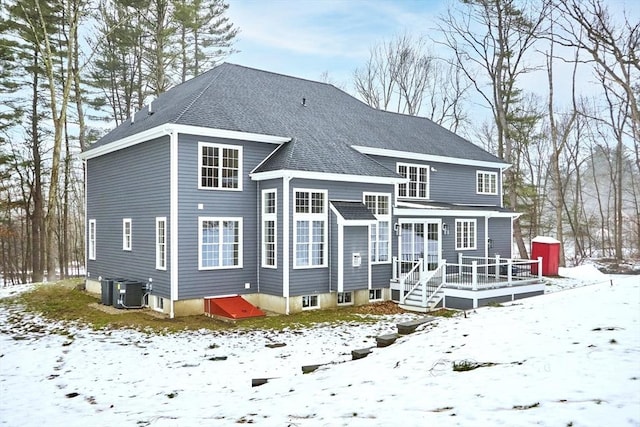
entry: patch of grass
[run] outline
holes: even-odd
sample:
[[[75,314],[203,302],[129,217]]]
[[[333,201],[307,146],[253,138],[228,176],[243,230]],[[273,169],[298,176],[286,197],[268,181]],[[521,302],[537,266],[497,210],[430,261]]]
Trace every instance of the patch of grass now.
[[[459,312],[455,310],[446,309],[442,308],[444,309],[440,309],[427,313],[431,316],[435,316],[448,318],[456,316]]]
[[[486,305],[489,307],[503,307],[503,305],[501,303],[497,302],[493,301],[495,302],[491,302]]]
[[[225,322],[201,315],[172,318],[149,315],[156,314],[148,309],[118,311],[118,314],[112,314],[90,307],[91,304],[100,303],[100,297],[75,288],[82,283],[82,278],[57,283],[37,286],[32,290],[12,298],[0,300],[5,304],[22,304],[27,311],[39,313],[49,320],[78,321],[97,329],[107,328],[112,329],[127,328],[157,333],[167,333],[203,329],[218,331],[265,329],[279,330],[288,329],[302,329],[324,324],[336,325],[346,323],[374,323],[378,316],[362,315],[358,307],[347,307],[335,309],[314,310],[288,315],[270,315],[266,317],[245,319],[235,323]]]

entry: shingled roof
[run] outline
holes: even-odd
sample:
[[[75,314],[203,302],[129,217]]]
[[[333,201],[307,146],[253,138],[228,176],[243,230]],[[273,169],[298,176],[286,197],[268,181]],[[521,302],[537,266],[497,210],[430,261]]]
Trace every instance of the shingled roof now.
[[[428,119],[386,112],[372,108],[332,85],[254,69],[228,63],[224,63],[164,93],[153,102],[153,114],[148,115],[148,107],[138,113],[133,124],[128,120],[96,142],[91,148],[101,146],[161,125],[171,123],[292,138],[253,172],[262,172],[286,169],[356,175],[394,177],[398,176],[369,157],[355,150],[351,146],[362,146],[489,162],[503,163],[501,160]]]

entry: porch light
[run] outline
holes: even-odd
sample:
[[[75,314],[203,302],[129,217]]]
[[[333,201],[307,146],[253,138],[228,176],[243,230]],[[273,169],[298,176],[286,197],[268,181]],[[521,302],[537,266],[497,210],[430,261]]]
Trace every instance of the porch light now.
[[[399,233],[399,225],[398,223],[394,223],[393,229],[397,236]]]
[[[448,235],[449,234],[449,230],[448,225],[447,223],[443,223],[442,226],[443,233],[444,235]]]

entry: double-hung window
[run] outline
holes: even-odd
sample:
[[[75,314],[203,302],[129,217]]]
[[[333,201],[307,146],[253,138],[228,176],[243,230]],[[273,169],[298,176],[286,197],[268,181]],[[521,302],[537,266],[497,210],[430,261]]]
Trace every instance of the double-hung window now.
[[[477,194],[497,195],[497,172],[477,171],[476,176],[476,188]]]
[[[391,227],[390,194],[364,193],[364,203],[377,219],[377,223],[370,225],[370,239],[371,243],[370,252],[370,259],[372,263],[385,263],[390,262],[390,249]]]
[[[397,163],[397,173],[410,181],[409,182],[398,185],[398,197],[402,198],[423,199],[429,199],[429,166],[404,163]]]
[[[276,237],[277,233],[277,201],[276,190],[270,190],[262,190],[262,267],[273,268],[277,267]]]
[[[123,250],[128,251],[132,251],[132,222],[131,218],[123,218]]]
[[[456,219],[455,222],[456,229],[455,232],[456,250],[475,250],[476,248],[477,233],[476,220],[474,219]]]
[[[294,219],[295,229],[295,247],[294,268],[315,267],[327,267],[327,261],[326,251],[327,221],[327,190],[312,190],[294,189],[295,201]]]
[[[91,260],[96,260],[96,219],[89,219],[88,233],[89,237],[88,238],[88,258]]]
[[[198,168],[199,188],[202,189],[242,190],[242,147],[238,146],[212,143],[200,142],[198,146],[199,148],[199,170]]]
[[[166,270],[167,244],[166,245],[167,240],[166,217],[156,217],[156,269],[162,270]]]
[[[203,270],[227,268],[242,268],[242,218],[199,217],[199,269]]]

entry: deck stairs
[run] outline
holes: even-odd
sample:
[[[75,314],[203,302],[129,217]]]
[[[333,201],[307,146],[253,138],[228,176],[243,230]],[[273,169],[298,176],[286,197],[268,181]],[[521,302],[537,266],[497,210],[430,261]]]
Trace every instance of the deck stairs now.
[[[406,310],[426,313],[435,309],[437,305],[441,302],[444,296],[443,286],[445,282],[444,277],[447,263],[443,262],[433,271],[422,271],[422,261],[416,264],[417,275],[412,272],[404,275],[400,280],[401,284],[404,284],[403,288],[407,290],[400,298],[400,307]]]

